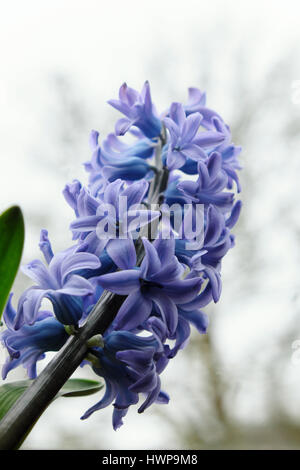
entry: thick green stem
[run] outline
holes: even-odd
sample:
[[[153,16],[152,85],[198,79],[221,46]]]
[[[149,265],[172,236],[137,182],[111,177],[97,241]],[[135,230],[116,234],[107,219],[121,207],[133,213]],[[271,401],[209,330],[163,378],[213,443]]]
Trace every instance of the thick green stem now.
[[[89,315],[86,322],[75,335],[70,337],[62,348],[7,413],[0,422],[0,449],[5,450],[17,448],[33,425],[45,410],[62,387],[84,359],[88,351],[87,340],[97,334],[103,334],[114,319],[119,309],[126,297],[105,291]],[[162,193],[166,190],[168,179],[168,169],[160,168],[155,175],[151,184],[149,192],[149,204],[160,204]],[[137,263],[140,264],[144,256],[143,243],[137,243]],[[162,136],[158,145],[160,153],[164,140]]]

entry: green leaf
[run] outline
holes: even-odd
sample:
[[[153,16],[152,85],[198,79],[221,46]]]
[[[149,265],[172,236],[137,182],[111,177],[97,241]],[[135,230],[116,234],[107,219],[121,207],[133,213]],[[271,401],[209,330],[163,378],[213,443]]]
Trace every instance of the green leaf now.
[[[97,392],[103,388],[103,384],[97,381],[90,380],[86,379],[69,379],[61,389],[54,399],[61,397],[77,397],[89,395],[93,394]],[[33,380],[23,380],[21,381],[13,382],[5,384],[0,387],[0,421],[17,400],[31,384]]]
[[[28,386],[27,382],[30,381],[25,381],[14,382],[2,385],[0,388],[0,419],[4,418],[3,417],[12,406],[22,394]]]
[[[56,397],[62,396],[65,397],[74,397],[85,396],[93,394],[97,392],[103,388],[103,383],[97,381],[85,379],[79,379],[73,378],[75,379],[69,379],[64,385]]]
[[[24,241],[24,222],[21,209],[17,206],[13,206],[0,215],[0,319],[17,272],[21,259]]]

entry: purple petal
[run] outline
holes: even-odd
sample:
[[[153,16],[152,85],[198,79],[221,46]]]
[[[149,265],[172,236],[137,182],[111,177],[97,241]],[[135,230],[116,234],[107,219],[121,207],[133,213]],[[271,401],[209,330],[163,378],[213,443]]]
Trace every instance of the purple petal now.
[[[94,216],[97,212],[98,206],[99,208],[100,201],[93,197],[88,192],[84,187],[80,191],[77,201],[77,209],[79,216]]]
[[[147,347],[141,351],[134,349],[135,350],[130,350],[118,351],[116,354],[117,359],[123,361],[138,373],[145,373],[151,368],[155,349]]]
[[[139,407],[138,412],[139,413],[143,413],[147,407],[148,408],[153,403],[157,400],[160,394],[161,383],[160,379],[158,375],[156,375],[156,385],[154,389],[149,394],[143,404]],[[163,403],[167,403],[166,401]]]
[[[171,119],[167,117],[163,119],[163,121],[167,129],[169,130],[172,143],[175,143],[177,140],[180,134],[180,130],[177,124]]]
[[[184,304],[190,302],[198,293],[200,289],[202,282],[201,278],[194,278],[192,279],[182,280],[164,284],[164,290],[172,299],[176,304]]]
[[[138,291],[131,293],[126,299],[119,310],[115,322],[115,329],[133,330],[140,325],[145,321],[146,321],[151,312],[152,308],[152,301],[144,297],[139,290]]]
[[[155,372],[154,369],[147,374],[143,375],[139,380],[129,387],[130,390],[137,393],[143,392],[147,392],[151,391],[156,388],[157,384],[158,377]]]
[[[176,279],[177,279],[183,274],[184,270],[184,268],[181,263],[178,262],[177,258],[174,254],[169,261],[169,263],[164,265],[164,266],[155,277],[155,280],[158,282],[170,281]]]
[[[149,295],[157,306],[166,322],[169,331],[172,336],[176,329],[178,322],[178,313],[177,308],[173,300],[160,289],[152,288]]]
[[[169,395],[163,391],[160,391],[159,395],[157,397],[156,402],[162,404],[168,404],[170,399]]]
[[[208,325],[208,316],[200,310],[186,311],[179,309],[179,314],[185,318],[187,320],[194,326],[195,326],[199,333],[204,334],[206,333]]]
[[[200,161],[198,163],[198,176],[199,174],[198,181],[197,181],[200,188],[204,188],[208,186],[210,182],[210,177],[207,166],[206,164]]]
[[[119,90],[119,97],[122,104],[124,106],[125,104],[128,105],[128,108],[131,107],[138,101],[139,97],[139,93],[134,89],[128,86],[126,82],[124,82],[121,86]]]
[[[49,271],[53,277],[57,280],[58,285],[61,286],[61,265],[65,257],[70,253],[74,251],[74,247],[70,247],[70,248],[64,251],[62,251],[58,253],[52,258],[50,263],[49,264]]]
[[[178,326],[176,330],[176,341],[174,347],[168,355],[169,358],[174,358],[180,349],[184,349],[188,342],[190,335],[190,327],[188,322],[186,319],[179,316],[178,322]]]
[[[68,274],[74,271],[82,269],[98,269],[101,265],[100,261],[98,257],[90,253],[75,253],[65,258],[61,265],[61,274],[63,284]]]
[[[160,212],[158,211],[142,210],[131,210],[126,213],[127,218],[127,221],[128,233],[136,231],[139,228],[149,224],[160,216]]]
[[[139,289],[140,285],[139,279],[140,275],[140,270],[130,269],[132,270],[125,270],[117,272],[106,274],[98,277],[97,281],[103,288],[115,293],[122,295],[125,294],[129,294]]]
[[[217,117],[221,122],[222,120],[222,119],[215,111],[210,109],[205,106],[198,106],[197,109],[198,113],[199,111],[203,117],[203,119],[201,125],[206,128],[210,130],[216,128],[216,127],[213,122],[213,119]]]
[[[183,141],[187,141],[188,142],[192,140],[195,136],[200,126],[201,121],[202,117],[200,113],[193,113],[187,117],[183,125],[182,132],[181,136]]]
[[[170,116],[173,121],[174,121],[181,129],[186,119],[186,117],[183,106],[181,103],[177,103],[175,102],[171,104],[170,111]]]
[[[180,309],[183,310],[188,311],[192,311],[196,309],[204,307],[209,304],[212,300],[212,289],[210,283],[208,283],[204,290],[194,299],[186,304],[180,306]]]
[[[180,152],[176,151],[172,151],[172,150],[170,146],[167,156],[167,165],[170,170],[181,168],[186,162],[186,157]]]
[[[49,291],[33,287],[25,291],[20,298],[19,301],[17,313],[15,320],[14,329],[18,330],[24,323],[31,325],[35,322],[38,315],[38,312],[43,298],[47,293]]]
[[[216,114],[212,119],[212,122],[218,132],[223,133],[228,135],[229,134],[230,136],[230,131],[228,126],[224,123],[223,119]]]
[[[141,275],[143,278],[147,278],[152,276],[153,275],[161,269],[161,262],[159,258],[158,254],[154,246],[145,238],[143,238],[143,243],[145,251],[145,256],[141,265]]]
[[[78,296],[82,296],[86,295],[91,294],[95,291],[93,286],[89,281],[82,277],[77,275],[72,275],[67,281],[64,285],[63,288],[57,290],[56,292],[58,293],[71,295]]]
[[[219,239],[224,228],[224,217],[222,213],[216,208],[212,205],[210,205],[207,214],[207,226],[205,234],[205,246],[214,245]]]
[[[149,82],[147,80],[144,84],[141,94],[141,95],[144,99],[145,111],[146,114],[151,115],[152,113],[152,107],[153,109],[152,102],[150,88]]]
[[[89,141],[91,149],[93,150],[98,147],[99,132],[95,130],[91,130]]]
[[[175,251],[175,240],[174,238],[166,239],[161,238],[157,238],[154,242],[153,244],[156,250],[160,260],[161,264],[163,265],[170,262],[171,257],[174,255]]]
[[[109,104],[116,109],[122,113],[126,114],[130,114],[130,107],[123,101],[111,99],[111,100],[108,101],[108,105]]]
[[[200,147],[192,143],[188,143],[190,144],[185,144],[182,148],[180,153],[186,158],[189,158],[195,161],[203,161],[207,160],[207,155],[204,150]]]
[[[125,134],[130,128],[134,123],[134,120],[133,120],[126,118],[121,118],[116,122],[115,127],[115,131],[117,135],[121,136]]]
[[[161,342],[165,342],[165,341],[167,337],[167,327],[164,321],[157,317],[151,317],[147,320],[146,325],[146,329],[152,332],[157,339]]]
[[[136,204],[140,204],[143,200],[147,192],[149,185],[148,181],[143,180],[142,181],[138,181],[134,183],[127,188],[123,191],[122,196],[127,197],[127,208],[130,209],[130,207]]]
[[[54,255],[53,254],[53,253],[50,241],[48,237],[48,231],[44,229],[42,229],[40,234],[40,238],[39,247],[42,252],[47,263],[48,264],[49,264]]]
[[[124,182],[120,179],[118,179],[108,185],[105,190],[103,199],[105,203],[107,203],[111,205],[116,209],[117,209],[119,202],[119,198],[120,192],[124,184]]]
[[[111,382],[107,380],[106,381],[106,390],[104,395],[102,399],[97,403],[87,410],[81,418],[82,420],[87,419],[90,415],[96,411],[104,408],[111,404],[115,397],[117,392],[116,387],[117,389],[117,386]]]
[[[206,267],[205,272],[210,281],[211,287],[212,287],[212,291],[213,299],[215,303],[219,300],[221,293],[222,285],[220,275],[215,268],[207,266]]]
[[[195,197],[195,193],[196,194],[198,190],[198,186],[197,182],[193,181],[182,181],[177,185],[177,189],[182,192],[186,195],[192,199],[197,200]]]
[[[33,261],[24,266],[21,267],[22,271],[29,277],[35,281],[42,289],[55,289],[59,287],[57,280],[40,260],[33,260]]]
[[[211,155],[207,164],[207,168],[211,179],[215,179],[222,168],[222,158],[221,154],[217,152],[213,152]]]
[[[188,96],[187,107],[191,108],[190,107],[199,105],[204,106],[206,101],[206,93],[201,91],[200,89],[193,87],[189,87],[188,90]]]
[[[63,191],[63,196],[64,194],[65,199],[72,209],[76,211],[77,207],[77,200],[82,186],[79,180],[73,180],[73,182],[69,184],[66,185]]]
[[[6,325],[9,329],[14,329],[15,318],[16,316],[16,311],[12,305],[12,301],[13,293],[10,293],[9,296],[4,312],[3,317],[4,321]]]
[[[223,134],[219,132],[210,131],[206,131],[204,132],[200,132],[197,136],[193,141],[195,144],[201,147],[207,147],[205,148],[213,147],[217,145],[218,145],[224,141],[224,134]]]
[[[78,246],[78,250],[79,252],[84,251],[88,251],[93,254],[97,256],[100,256],[106,245],[108,241],[108,239],[103,238],[99,238],[96,233],[97,232],[91,232],[85,237],[84,242],[80,245]]]
[[[123,424],[123,419],[126,415],[128,411],[129,406],[125,408],[117,408],[115,404],[114,403],[114,407],[112,419],[112,423],[114,431],[115,431],[120,428]],[[137,393],[136,396],[138,397]]]
[[[118,138],[114,133],[110,133],[107,137],[103,143],[103,147],[109,150],[112,148],[119,151],[120,152],[127,149],[127,145]]]
[[[109,241],[106,247],[107,252],[110,257],[119,268],[124,269],[129,269],[133,268],[136,264],[136,253],[134,243],[132,239],[126,238],[128,239],[113,239]]]
[[[237,221],[239,217],[242,205],[242,203],[241,201],[237,201],[233,208],[230,216],[226,221],[226,225],[229,229],[233,228]]]
[[[87,232],[92,231],[96,229],[97,225],[102,218],[102,217],[98,215],[95,215],[91,216],[80,217],[70,223],[70,229],[76,231],[83,232]]]

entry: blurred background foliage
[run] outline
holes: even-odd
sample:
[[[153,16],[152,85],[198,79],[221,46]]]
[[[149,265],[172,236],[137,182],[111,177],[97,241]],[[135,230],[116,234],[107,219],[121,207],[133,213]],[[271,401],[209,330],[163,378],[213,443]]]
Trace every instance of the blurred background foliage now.
[[[105,104],[105,100],[116,96],[119,85],[125,80],[138,89],[149,78],[157,107],[163,111],[171,101],[185,101],[187,86],[196,86],[207,91],[209,106],[217,110],[230,125],[235,143],[243,146],[242,160],[243,212],[235,231],[236,247],[226,257],[223,267],[223,292],[220,302],[209,309],[210,323],[208,334],[204,336],[193,334],[189,345],[170,365],[162,377],[164,389],[170,393],[171,401],[168,406],[154,406],[142,416],[131,409],[122,428],[116,434],[111,428],[111,409],[104,409],[83,423],[78,419],[88,407],[97,400],[97,396],[58,401],[47,410],[23,445],[23,449],[77,449],[184,448],[189,449],[300,448],[300,368],[295,341],[300,340],[299,257],[300,229],[299,204],[300,134],[300,105],[293,94],[293,84],[300,79],[300,58],[297,50],[300,38],[299,18],[300,8],[296,1],[279,2],[266,0],[249,2],[221,1],[202,2],[190,0],[184,4],[179,1],[125,2],[112,1],[109,6],[98,1],[54,1],[42,8],[37,1],[29,0],[24,8],[21,1],[3,2],[0,33],[3,71],[0,81],[0,131],[1,141],[0,210],[12,203],[19,203],[25,211],[26,241],[23,263],[40,256],[37,245],[40,228],[47,228],[57,251],[71,244],[68,226],[73,216],[60,194],[64,184],[74,178],[86,181],[81,163],[89,158],[88,136],[91,129],[96,128],[103,136],[112,130],[117,114]],[[15,283],[15,298],[29,284],[20,272]],[[24,379],[24,371],[14,371],[8,380]],[[92,377],[88,370],[82,369],[74,375]],[[5,353],[1,350],[0,357],[3,363]]]

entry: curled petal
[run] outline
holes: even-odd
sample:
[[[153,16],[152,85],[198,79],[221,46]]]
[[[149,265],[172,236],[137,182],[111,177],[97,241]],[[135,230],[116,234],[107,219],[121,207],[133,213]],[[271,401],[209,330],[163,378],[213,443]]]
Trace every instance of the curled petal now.
[[[222,213],[216,208],[211,204],[208,209],[207,216],[207,225],[205,233],[205,246],[214,245],[219,239],[224,228],[224,217]]]
[[[215,146],[221,144],[224,140],[224,134],[219,132],[209,131],[205,131],[207,132],[202,132],[198,134],[196,138],[194,139],[194,143],[202,147],[210,147]]]
[[[106,380],[106,390],[104,395],[102,399],[97,403],[87,410],[81,418],[79,418],[83,420],[86,419],[92,414],[96,411],[104,408],[111,404],[115,397],[117,392],[115,384],[108,380]]]
[[[192,311],[196,309],[204,307],[209,304],[212,300],[212,288],[210,283],[208,283],[204,290],[196,297],[191,301],[187,303],[180,306],[180,308],[186,311]]]
[[[205,106],[206,100],[206,93],[201,91],[200,89],[193,87],[189,87],[188,90],[188,97],[187,106],[189,109],[193,106]]]
[[[139,289],[140,285],[139,279],[140,275],[140,271],[133,269],[111,273],[105,274],[98,277],[97,281],[103,288],[115,293],[122,295],[125,294],[129,294]]]
[[[98,257],[90,253],[74,253],[64,259],[61,265],[61,270],[62,282],[64,282],[67,276],[72,272],[77,270],[86,269],[98,269],[101,265],[100,261]]]
[[[32,325],[36,320],[43,297],[45,297],[48,291],[33,287],[26,290],[20,298],[18,306],[17,314],[15,318],[14,329],[17,330],[25,323]]]
[[[213,299],[215,303],[219,300],[221,294],[222,286],[221,279],[220,275],[218,271],[212,267],[206,266],[205,271],[206,274],[211,284],[212,290]]]
[[[39,260],[34,260],[21,268],[24,273],[29,277],[35,281],[42,289],[46,289],[50,288],[54,289],[58,287],[58,283],[54,276],[51,275],[51,274],[44,264]]]
[[[173,348],[168,356],[170,358],[174,358],[179,350],[182,349],[186,346],[190,336],[190,327],[188,321],[184,318],[180,316],[179,317],[178,322],[178,326],[176,330],[176,340],[174,348]]]
[[[70,225],[70,229],[76,231],[83,232],[87,232],[95,230],[98,224],[102,218],[102,216],[96,215],[91,215],[93,216],[88,216],[80,217],[73,221]]]
[[[238,220],[240,213],[242,205],[242,203],[241,201],[237,201],[233,208],[230,216],[226,221],[226,225],[229,229],[233,228]]]
[[[4,312],[3,317],[5,323],[9,329],[14,329],[15,318],[17,313],[15,309],[14,309],[12,305],[12,301],[13,293],[10,293],[9,296]]]
[[[200,310],[187,311],[180,309],[179,310],[179,314],[185,319],[191,323],[201,334],[205,334],[207,330],[208,324],[208,316]]]
[[[89,281],[82,277],[77,275],[73,275],[69,277],[69,279],[65,282],[64,286],[56,291],[58,293],[65,294],[73,296],[83,296],[91,294],[95,291],[93,286]]]
[[[148,395],[146,399],[143,404],[142,404],[138,410],[138,413],[143,413],[145,410],[147,408],[153,403],[158,400],[161,392],[160,393],[161,382],[159,377],[157,376],[156,386],[155,387]],[[166,395],[160,397],[163,400],[159,402],[162,403],[166,403],[168,402],[167,397]]]
[[[54,255],[53,254],[53,253],[50,241],[48,237],[48,231],[44,229],[42,229],[40,235],[40,239],[39,246],[44,256],[47,263],[49,264]]]
[[[126,118],[121,118],[116,122],[115,129],[116,135],[120,136],[125,135],[125,134],[130,128],[134,123],[136,121]]]
[[[113,163],[111,162],[103,167],[103,175],[109,182],[113,182],[117,179],[121,178],[128,181],[133,181],[139,179],[144,178],[151,169],[148,163],[138,157],[130,157],[130,159],[126,158]]]

